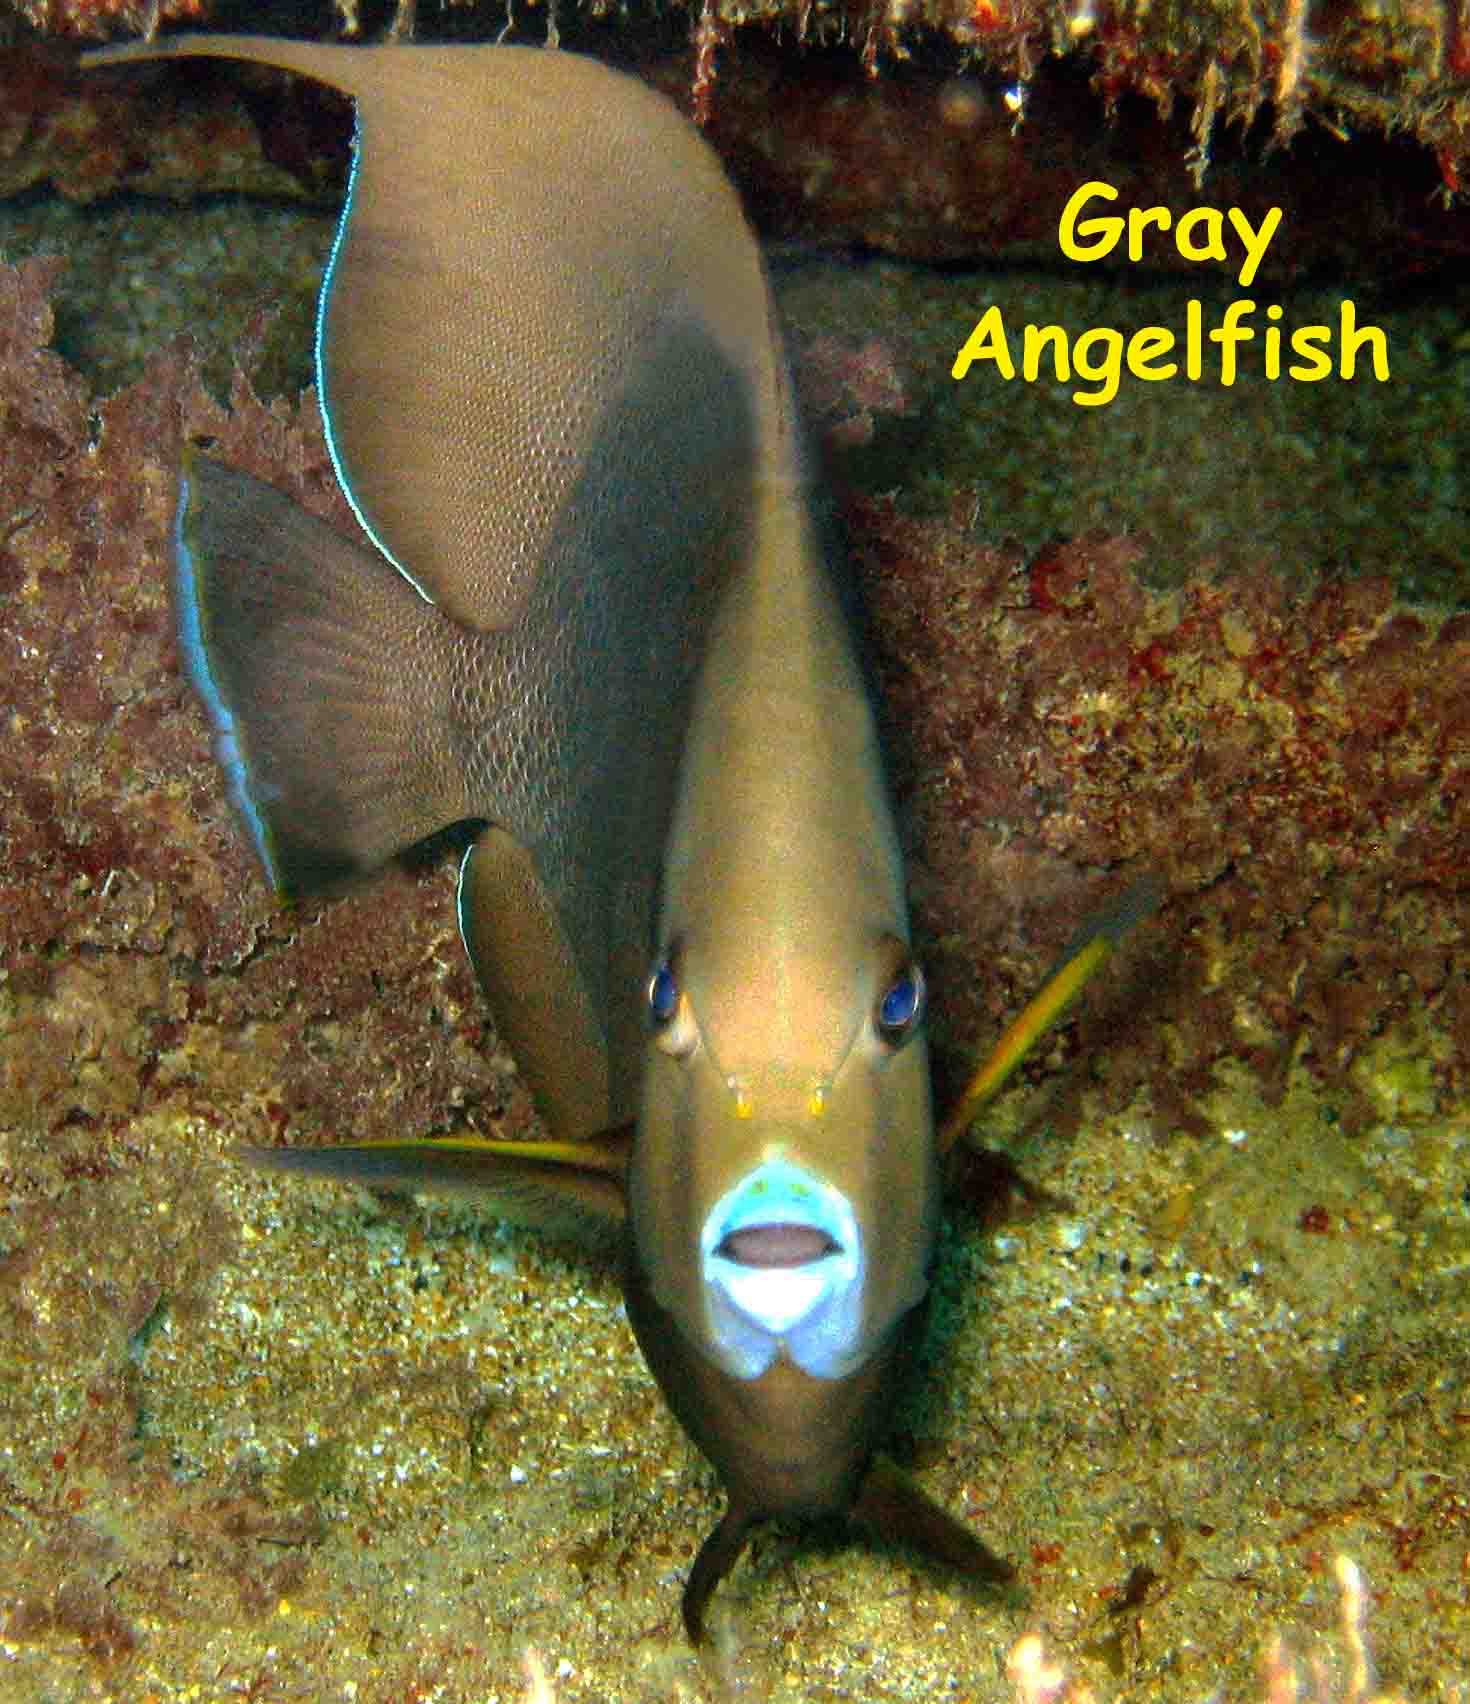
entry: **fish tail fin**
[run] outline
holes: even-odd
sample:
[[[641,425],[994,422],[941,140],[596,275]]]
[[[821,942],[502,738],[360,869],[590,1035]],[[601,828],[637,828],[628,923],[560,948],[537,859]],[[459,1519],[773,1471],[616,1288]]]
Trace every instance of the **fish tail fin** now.
[[[191,451],[183,468],[175,534],[175,606],[181,658],[214,726],[215,750],[234,802],[274,888],[288,898],[371,868],[401,849],[470,813],[448,708],[454,648],[465,637],[367,544],[345,537],[273,488]]]

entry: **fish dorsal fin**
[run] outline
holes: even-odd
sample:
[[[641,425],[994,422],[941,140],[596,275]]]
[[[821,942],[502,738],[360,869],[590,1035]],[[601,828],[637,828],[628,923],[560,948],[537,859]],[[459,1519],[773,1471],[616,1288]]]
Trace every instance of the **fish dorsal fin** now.
[[[284,1148],[241,1147],[239,1156],[257,1167],[373,1188],[400,1189],[467,1196],[483,1201],[508,1220],[558,1234],[579,1237],[620,1226],[625,1216],[625,1178],[633,1128],[625,1126],[580,1143],[499,1141],[469,1135],[324,1147]]]
[[[803,478],[760,254],[716,156],[670,103],[634,79],[574,55],[489,45],[352,47],[249,37],[191,35],[83,56],[88,67],[195,55],[277,65],[337,86],[357,99],[359,130],[350,199],[322,293],[317,354],[330,441],[340,480],[367,531],[404,573],[396,590],[451,617],[425,641],[395,604],[395,640],[366,623],[337,624],[319,667],[299,668],[289,703],[312,701],[288,730],[284,694],[262,703],[244,654],[212,706],[232,784],[278,886],[291,891],[368,867],[396,844],[457,819],[489,822],[525,851],[487,839],[474,854],[460,889],[466,937],[509,1040],[557,1139],[575,1140],[632,1114],[642,1056],[642,986],[694,686],[723,596],[755,554],[775,548],[767,515],[793,507]],[[235,540],[214,538],[200,504],[195,558],[234,562]],[[310,763],[344,765],[367,785],[320,785]],[[303,648],[273,619],[283,682]],[[228,605],[204,565],[196,601],[203,614]],[[525,927],[501,900],[519,891],[537,902]],[[372,729],[356,730],[353,711],[375,694]],[[413,790],[426,753],[433,787]],[[202,642],[206,698],[215,649]],[[297,735],[326,721],[331,742]]]
[[[692,313],[762,392],[756,407],[780,412],[763,276],[738,203],[714,155],[668,101],[632,78],[570,53],[491,45],[353,47],[246,36],[186,36],[83,56],[88,67],[141,59],[203,55],[244,59],[296,71],[344,90],[357,101],[358,133],[352,181],[318,308],[317,367],[328,440],[342,485],[370,536],[430,600],[473,627],[503,628],[525,610],[554,542],[598,525],[580,510],[582,473],[639,350],[657,346],[666,324]]]

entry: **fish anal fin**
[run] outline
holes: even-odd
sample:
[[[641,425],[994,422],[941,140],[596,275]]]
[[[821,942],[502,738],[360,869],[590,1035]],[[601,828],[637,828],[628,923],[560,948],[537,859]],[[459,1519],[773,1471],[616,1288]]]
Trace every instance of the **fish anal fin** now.
[[[372,1188],[418,1190],[474,1197],[513,1222],[573,1238],[620,1227],[626,1213],[625,1178],[632,1133],[629,1125],[577,1143],[496,1140],[470,1135],[307,1148],[240,1148],[238,1156],[256,1167]]]
[[[989,1549],[975,1533],[936,1503],[887,1457],[879,1452],[872,1459],[850,1511],[850,1518],[885,1540],[907,1543],[924,1555],[959,1572],[997,1585],[1015,1579],[1015,1567]]]

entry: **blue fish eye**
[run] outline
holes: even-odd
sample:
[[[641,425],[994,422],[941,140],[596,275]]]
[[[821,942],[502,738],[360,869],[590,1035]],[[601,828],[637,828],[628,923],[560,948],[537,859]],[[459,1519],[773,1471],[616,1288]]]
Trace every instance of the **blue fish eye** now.
[[[679,949],[677,942],[652,968],[646,986],[646,999],[649,1028],[654,1045],[665,1055],[683,1060],[693,1053],[699,1042],[699,1029],[688,998],[682,989],[679,972]]]
[[[677,979],[667,958],[656,965],[649,979],[647,991],[647,1002],[650,1019],[656,1027],[666,1026],[677,1014],[679,1003],[679,988]]]
[[[882,1038],[894,1047],[901,1044],[916,1028],[923,1013],[925,1001],[925,986],[922,972],[917,964],[911,960],[903,968],[879,999],[875,1013],[875,1024]]]

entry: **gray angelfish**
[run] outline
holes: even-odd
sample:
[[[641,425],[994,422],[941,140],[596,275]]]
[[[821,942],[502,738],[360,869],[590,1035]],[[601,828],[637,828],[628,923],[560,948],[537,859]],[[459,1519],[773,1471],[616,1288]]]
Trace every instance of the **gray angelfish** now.
[[[627,1310],[672,1409],[720,1471],[730,1507],[696,1559],[683,1604],[690,1636],[753,1523],[771,1516],[846,1514],[992,1580],[1011,1571],[877,1453],[907,1350],[920,1326],[939,1216],[939,1163],[922,1026],[925,984],[909,947],[903,874],[869,698],[809,496],[791,389],[758,248],[714,153],[668,103],[632,79],[567,53],[511,47],[345,47],[246,37],[191,36],[88,55],[89,64],[200,54],[253,60],[305,73],[356,97],[359,132],[349,197],[321,295],[317,362],[330,450],[363,534],[345,538],[269,488],[195,454],[186,462],[176,528],[177,598],[182,655],[210,715],[230,792],[274,887],[292,897],[373,866],[448,823],[483,821],[460,878],[461,930],[498,1022],[543,1113],[550,1139],[530,1145],[462,1138],[269,1153],[271,1163],[336,1179],[475,1189],[525,1219],[584,1215],[625,1223]]]

